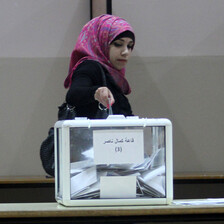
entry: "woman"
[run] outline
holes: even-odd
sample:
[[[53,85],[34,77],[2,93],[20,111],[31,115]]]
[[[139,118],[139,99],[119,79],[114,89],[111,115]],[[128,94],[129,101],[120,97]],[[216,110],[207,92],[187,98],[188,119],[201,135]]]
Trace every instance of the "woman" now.
[[[83,27],[71,56],[68,76],[67,77],[64,83],[65,88],[69,88],[66,98],[67,103],[76,107],[77,116],[86,117],[92,119],[96,118],[97,111],[100,109],[109,108],[109,104],[112,106],[113,114],[122,114],[126,116],[133,116],[130,104],[125,96],[131,92],[128,82],[125,77],[125,67],[127,63],[135,44],[135,38],[133,30],[127,21],[119,17],[111,15],[102,15],[91,20]],[[106,79],[106,87],[103,81],[99,63],[104,68]]]
[[[69,88],[66,97],[67,103],[75,107],[76,116],[82,117],[86,117],[90,119],[99,118],[106,118],[97,116],[99,111],[109,107],[109,104],[112,105],[113,114],[122,114],[126,116],[132,116],[132,112],[131,107],[125,95],[130,93],[131,91],[130,87],[125,77],[125,68],[134,46],[135,42],[135,36],[132,28],[124,19],[110,15],[102,15],[91,20],[83,27],[71,56],[69,71],[68,75],[64,83],[65,88]],[[42,142],[40,153],[43,166],[45,170],[49,175],[54,176],[54,128],[50,128],[48,137]],[[105,74],[106,86],[103,81],[102,68],[104,69]],[[86,144],[86,141],[81,140],[82,144]]]

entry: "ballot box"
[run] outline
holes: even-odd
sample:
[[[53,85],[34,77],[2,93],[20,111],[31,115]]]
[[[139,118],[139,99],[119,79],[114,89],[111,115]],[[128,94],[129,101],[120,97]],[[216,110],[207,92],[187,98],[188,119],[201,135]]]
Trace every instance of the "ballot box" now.
[[[172,123],[167,119],[155,119],[139,118],[135,116],[127,117],[120,115],[111,115],[106,119],[97,119],[93,120],[85,118],[77,118],[73,120],[65,120],[56,122],[54,127],[55,135],[55,193],[57,202],[66,206],[99,206],[144,205],[171,204],[173,197],[173,171],[172,148]]]

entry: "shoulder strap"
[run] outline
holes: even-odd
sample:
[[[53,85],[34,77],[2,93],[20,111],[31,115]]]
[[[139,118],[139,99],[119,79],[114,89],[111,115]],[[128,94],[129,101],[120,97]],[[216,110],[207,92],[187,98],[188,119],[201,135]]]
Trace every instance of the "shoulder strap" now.
[[[101,72],[102,78],[102,82],[103,86],[107,86],[106,77],[105,72],[102,65],[98,62],[97,61],[97,65],[99,66]]]

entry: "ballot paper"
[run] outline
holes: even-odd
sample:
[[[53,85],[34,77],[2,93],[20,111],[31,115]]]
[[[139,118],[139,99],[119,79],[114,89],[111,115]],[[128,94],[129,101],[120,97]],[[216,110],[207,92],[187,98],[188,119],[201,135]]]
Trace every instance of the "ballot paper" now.
[[[85,168],[94,166],[94,164],[93,160],[89,159],[87,160],[85,160],[76,162],[70,163],[70,173],[74,175],[74,174],[79,173],[81,173]]]
[[[97,182],[97,177],[96,166],[94,166],[92,167],[87,169],[74,176],[71,177],[71,195],[73,195],[80,191],[85,189],[92,184]]]
[[[145,170],[142,174],[142,179],[143,179],[145,183],[150,183],[151,180],[156,177],[165,174],[165,165],[162,166],[155,169],[150,169],[146,171]]]
[[[102,176],[100,179],[100,198],[136,198],[136,176]]]
[[[161,152],[165,148],[161,148],[155,151],[150,155],[146,155],[142,163],[130,164],[108,164],[110,165],[103,164],[99,165],[95,165],[92,157],[93,153],[93,148],[84,151],[86,160],[74,162],[70,163],[71,171],[70,169],[71,181],[71,199],[81,199],[104,198],[131,198],[140,197],[159,198],[163,198],[166,196],[165,177],[166,171],[165,167],[164,162],[160,162],[160,166],[156,167],[152,166],[154,160],[158,161],[161,160]],[[126,187],[125,185],[123,181],[126,177]]]
[[[99,198],[100,188],[100,183],[98,182],[95,183],[89,186],[82,191],[78,192],[77,193],[72,195],[71,199],[88,199],[86,198],[90,199]]]
[[[177,205],[181,205],[185,206],[189,205],[193,206],[191,205],[211,205],[216,206],[214,205],[219,205],[223,206],[224,204],[224,198],[209,198],[207,199],[195,199],[181,200],[177,200],[173,201],[173,204]]]

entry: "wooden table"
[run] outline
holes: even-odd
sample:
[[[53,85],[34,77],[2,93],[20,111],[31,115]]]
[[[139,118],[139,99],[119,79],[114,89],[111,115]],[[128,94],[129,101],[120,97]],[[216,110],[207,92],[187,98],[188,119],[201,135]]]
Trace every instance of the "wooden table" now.
[[[0,204],[0,223],[53,223],[55,224],[64,223],[120,223],[118,224],[127,223],[164,223],[162,222],[171,223],[187,223],[201,221],[205,221],[208,223],[224,223],[224,202],[217,204],[212,202],[206,203],[209,201],[200,199],[204,204],[195,204],[198,200],[174,200],[175,204],[167,205],[145,206],[100,207],[65,207],[56,203],[16,203]],[[187,201],[184,205],[176,203],[182,203]]]

